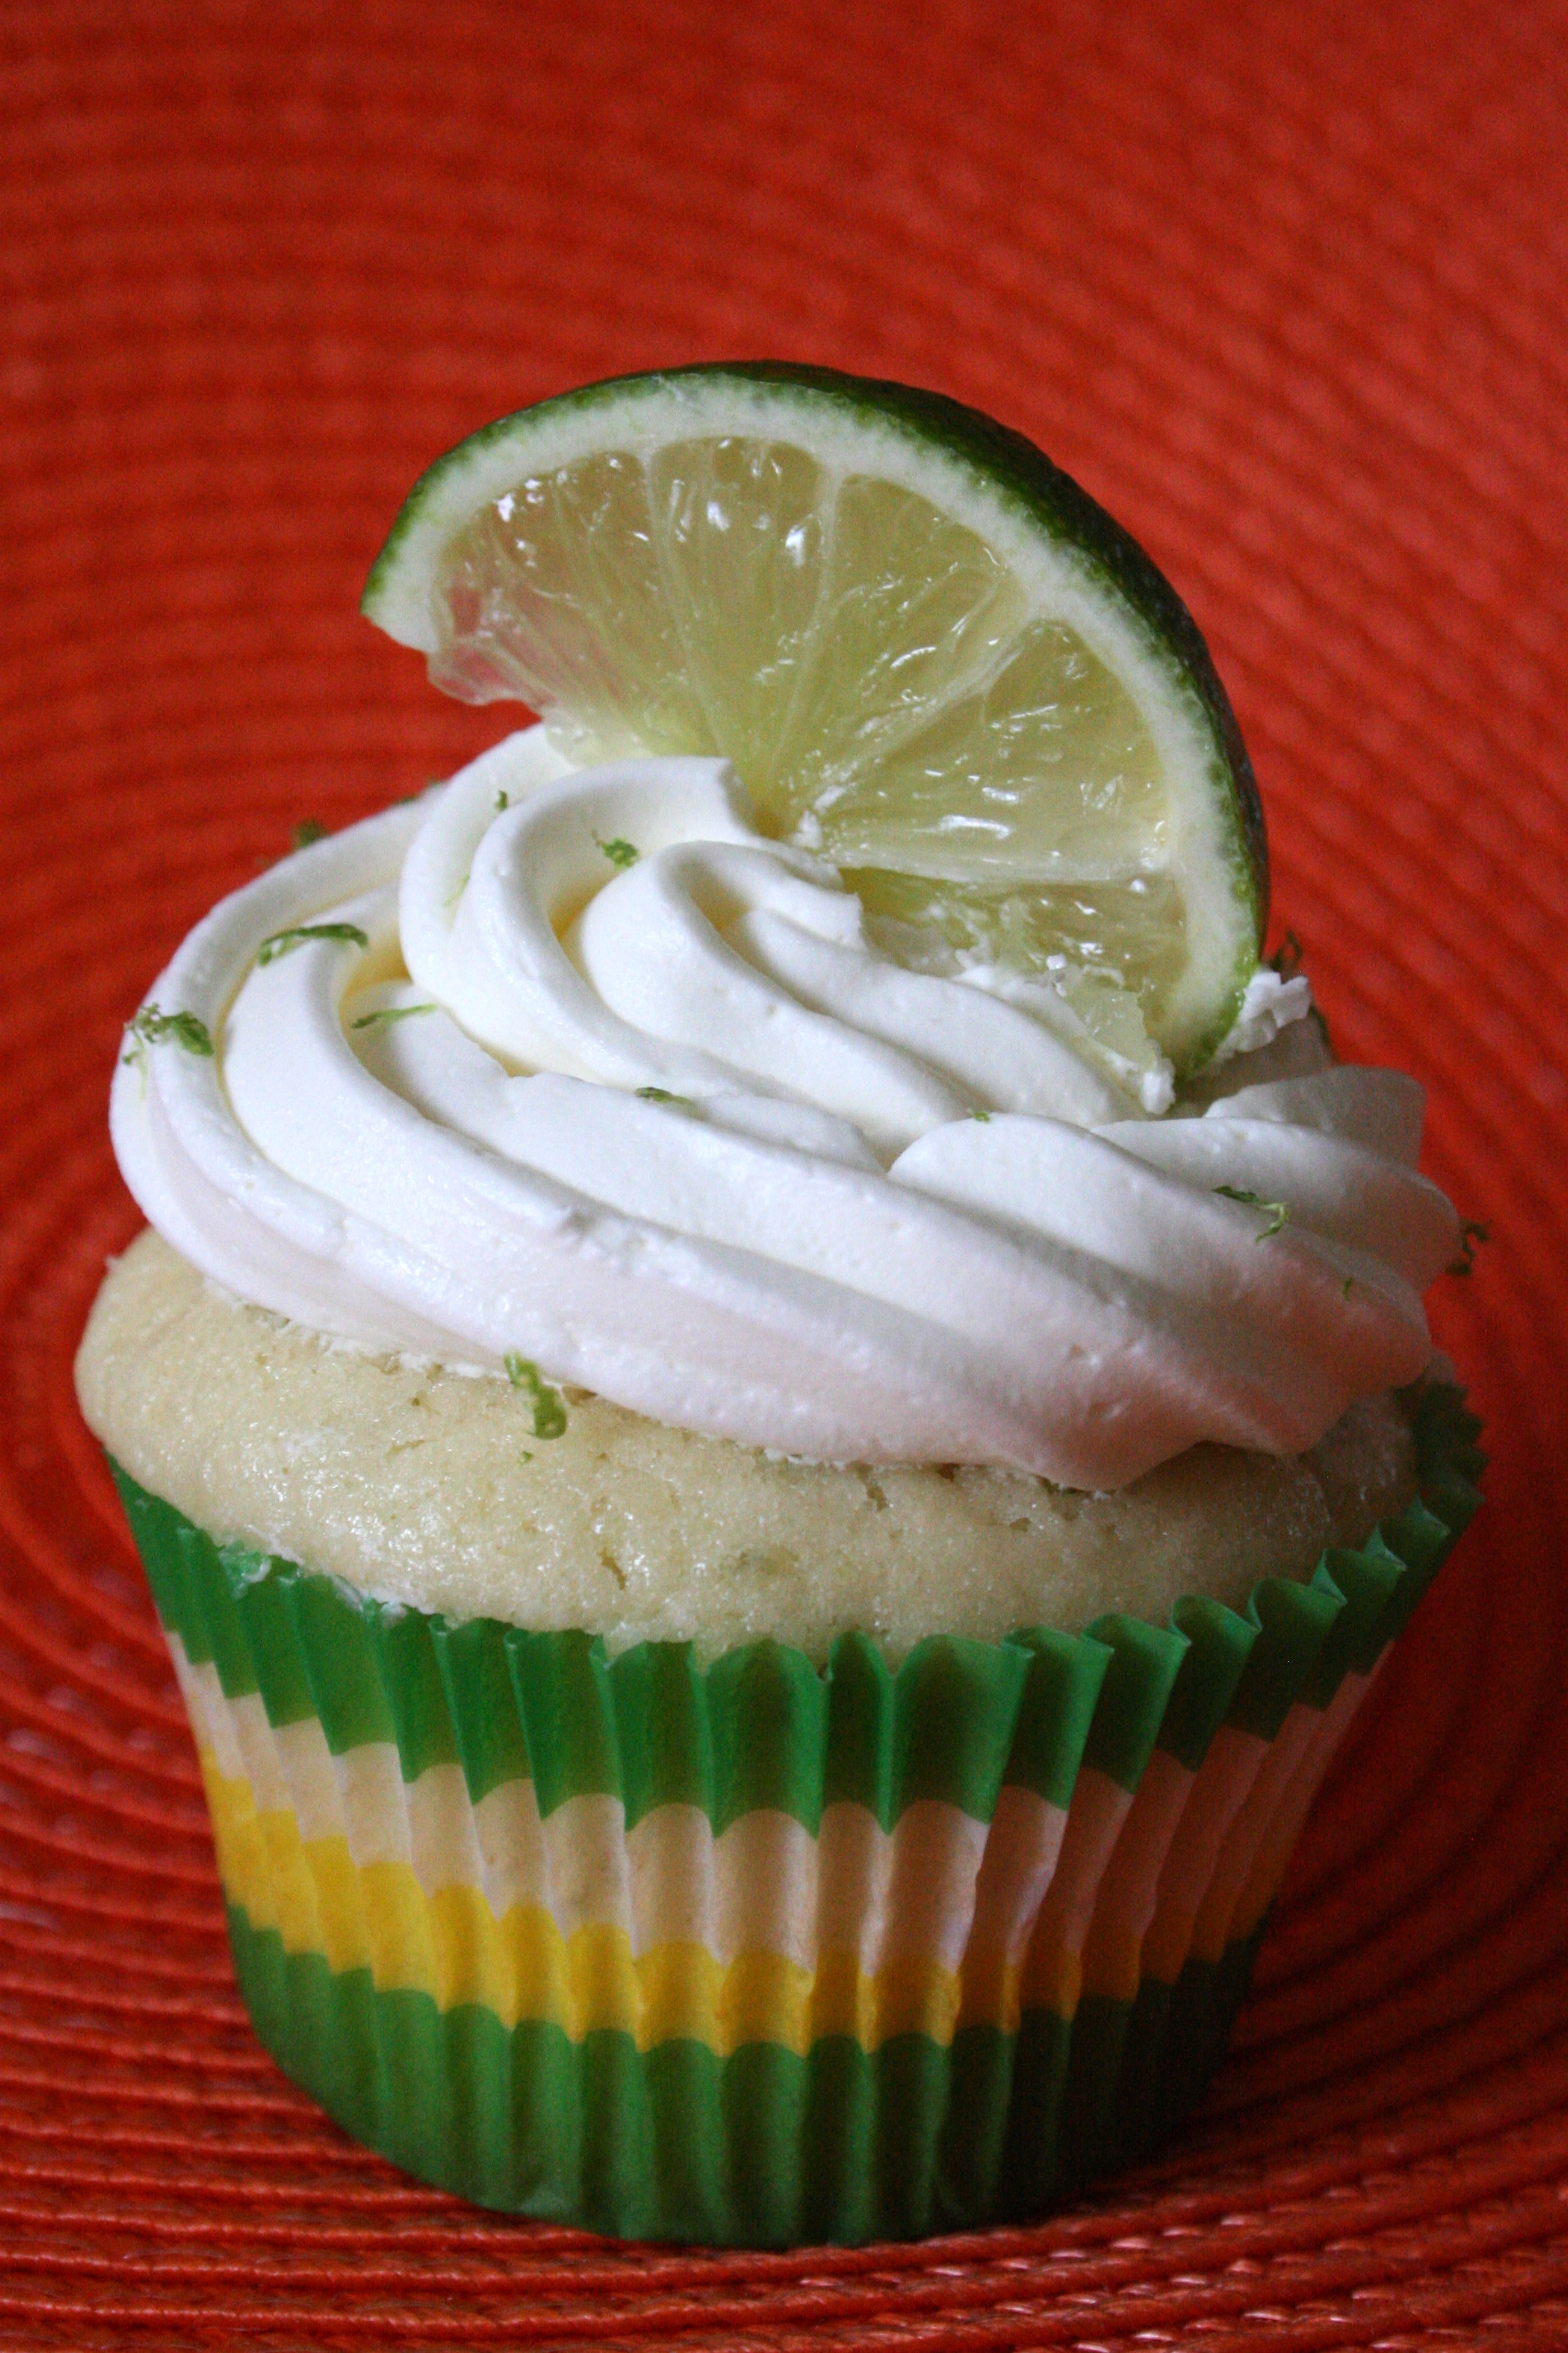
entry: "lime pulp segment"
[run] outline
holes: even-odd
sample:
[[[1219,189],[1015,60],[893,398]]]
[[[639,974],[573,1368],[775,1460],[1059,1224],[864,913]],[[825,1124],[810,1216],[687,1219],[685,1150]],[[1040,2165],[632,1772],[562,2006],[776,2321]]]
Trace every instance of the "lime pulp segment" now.
[[[1028,444],[940,397],[805,372],[729,368],[626,379],[547,402],[473,437],[430,470],[411,496],[366,588],[366,613],[426,655],[436,682],[468,701],[515,698],[537,710],[574,760],[708,752],[731,759],[769,829],[831,858],[907,961],[994,964],[1053,981],[1116,1056],[1196,1067],[1227,1029],[1258,954],[1267,894],[1261,820],[1246,753],[1196,628],[1162,576],[1118,526]]]

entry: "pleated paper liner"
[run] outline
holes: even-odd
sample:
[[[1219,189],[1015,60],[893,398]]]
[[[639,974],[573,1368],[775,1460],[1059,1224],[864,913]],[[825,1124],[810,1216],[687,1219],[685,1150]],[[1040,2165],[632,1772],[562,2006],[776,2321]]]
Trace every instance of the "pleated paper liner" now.
[[[1201,1598],[1178,1603],[1168,1630],[1112,1614],[1079,1637],[1032,1629],[997,1644],[932,1638],[891,1671],[868,1639],[841,1637],[824,1672],[795,1650],[763,1641],[699,1666],[689,1644],[647,1643],[610,1660],[596,1638],[446,1619],[363,1599],[329,1578],[211,1538],[117,1472],[186,1700],[205,1779],[238,1978],[258,2034],[282,2067],[353,2134],[416,2176],[487,2206],[631,2237],[746,2246],[908,2237],[1041,2211],[1162,2138],[1199,2097],[1223,2050],[1265,1916],[1316,1788],[1373,1672],[1477,1503],[1478,1426],[1455,1388],[1430,1388],[1416,1409],[1422,1497],[1357,1551],[1328,1552],[1310,1580],[1266,1579],[1243,1616]]]

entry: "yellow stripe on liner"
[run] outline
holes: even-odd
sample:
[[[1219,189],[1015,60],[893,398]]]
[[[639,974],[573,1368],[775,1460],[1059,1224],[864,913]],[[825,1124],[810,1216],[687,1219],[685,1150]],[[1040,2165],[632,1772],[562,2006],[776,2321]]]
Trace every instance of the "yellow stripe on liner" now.
[[[934,1957],[900,1954],[874,1975],[862,1972],[853,1951],[826,1951],[814,1972],[780,1955],[752,1950],[724,1964],[699,1943],[671,1939],[636,1956],[624,1927],[590,1923],[565,1936],[543,1906],[516,1904],[498,1921],[479,1887],[451,1884],[426,1894],[410,1864],[385,1860],[356,1866],[342,1834],[302,1840],[291,1809],[257,1810],[248,1781],[224,1776],[208,1750],[202,1760],[221,1874],[227,1895],[255,1928],[277,1930],[287,1951],[321,1953],[336,1972],[368,1967],[378,1990],[423,1990],[442,2009],[483,2003],[509,2028],[523,2021],[558,2023],[575,2042],[601,2028],[625,2030],[645,2050],[674,2038],[701,2041],[721,2057],[746,2043],[773,2042],[801,2054],[825,2035],[851,2035],[870,2052],[895,2035],[915,2031],[949,2043],[960,2016],[961,1978]]]

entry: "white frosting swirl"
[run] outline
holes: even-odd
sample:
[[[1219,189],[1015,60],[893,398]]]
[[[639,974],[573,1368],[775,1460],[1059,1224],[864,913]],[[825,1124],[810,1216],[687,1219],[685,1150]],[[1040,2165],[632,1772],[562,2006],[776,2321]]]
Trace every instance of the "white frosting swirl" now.
[[[300,852],[220,904],[184,944],[151,998],[206,1024],[215,1056],[151,1042],[117,1072],[111,1125],[125,1179],[164,1239],[230,1292],[352,1342],[496,1368],[510,1352],[656,1419],[824,1460],[996,1462],[1089,1488],[1115,1487],[1202,1438],[1289,1453],[1310,1447],[1355,1397],[1413,1379],[1431,1353],[1420,1295],[1458,1244],[1455,1212],[1415,1172],[1421,1090],[1396,1072],[1336,1067],[1250,1085],[1243,1053],[1205,1112],[1150,1119],[1085,1057],[1074,1017],[1048,987],[1001,997],[983,976],[912,973],[880,954],[833,868],[761,835],[732,773],[719,760],[644,760],[574,773],[535,728],[506,740],[438,790]],[[270,934],[329,923],[364,936],[307,937],[258,962]]]

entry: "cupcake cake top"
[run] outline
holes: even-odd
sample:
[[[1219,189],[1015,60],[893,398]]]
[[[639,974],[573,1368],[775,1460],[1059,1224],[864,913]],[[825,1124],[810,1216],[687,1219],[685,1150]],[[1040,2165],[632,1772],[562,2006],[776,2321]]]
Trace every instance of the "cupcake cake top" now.
[[[546,715],[427,795],[304,849],[221,904],[186,940],[132,1026],[112,1099],[116,1152],[147,1218],[185,1258],[234,1294],[351,1343],[585,1388],[660,1421],[821,1461],[994,1463],[1083,1488],[1116,1488],[1204,1439],[1284,1454],[1312,1447],[1352,1400],[1415,1379],[1431,1354],[1421,1294],[1458,1246],[1455,1212],[1416,1171],[1421,1091],[1400,1074],[1334,1065],[1301,980],[1258,965],[1265,889],[1260,814],[1235,725],[1191,619],[1145,556],[1037,452],[948,403],[807,375],[713,370],[595,388],[476,436],[418,486],[373,577],[366,606],[461,692],[525,698]]]

